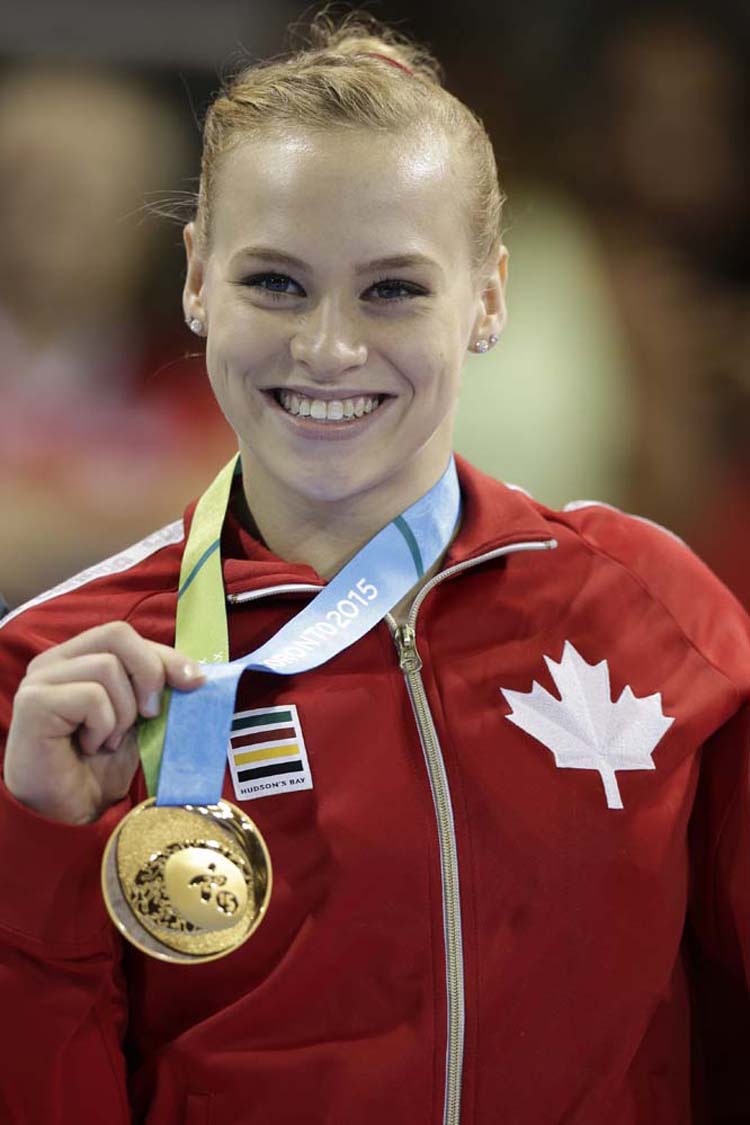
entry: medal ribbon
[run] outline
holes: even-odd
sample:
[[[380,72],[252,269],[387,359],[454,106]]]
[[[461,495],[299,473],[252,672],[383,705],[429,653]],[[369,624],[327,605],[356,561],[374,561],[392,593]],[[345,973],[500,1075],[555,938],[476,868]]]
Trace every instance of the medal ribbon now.
[[[261,647],[238,659],[228,662],[228,637],[220,552],[220,537],[233,477],[239,468],[238,458],[225,467],[197,504],[182,561],[176,622],[176,646],[193,658],[205,662],[206,682],[193,692],[171,691],[159,717],[142,725],[139,731],[140,752],[149,793],[156,791],[157,805],[213,804],[220,800],[238,683],[243,673],[249,670],[291,675],[319,666],[359,640],[389,612],[444,553],[454,533],[460,511],[460,495],[453,457],[437,484],[376,534],[309,603]]]

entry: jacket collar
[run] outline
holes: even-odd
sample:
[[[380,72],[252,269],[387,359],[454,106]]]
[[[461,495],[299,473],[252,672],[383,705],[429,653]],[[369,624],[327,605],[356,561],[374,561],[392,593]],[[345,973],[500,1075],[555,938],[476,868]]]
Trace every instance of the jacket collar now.
[[[544,509],[525,493],[495,480],[477,469],[460,456],[455,456],[462,497],[462,516],[458,533],[447,553],[444,568],[476,558],[500,547],[523,541],[547,541],[553,539],[552,529],[543,514]],[[298,584],[321,586],[325,583],[313,568],[304,564],[287,562],[274,555],[243,527],[236,513],[237,505],[230,502],[222,533],[222,553],[225,588],[228,594],[245,593],[270,587]],[[185,526],[189,528],[195,506],[193,502],[185,513]]]
[[[477,469],[457,454],[456,460],[462,497],[462,519],[460,529],[446,556],[444,568],[475,558],[500,547],[526,541],[549,541],[554,539],[553,530],[542,513],[544,509],[524,491],[498,481]]]

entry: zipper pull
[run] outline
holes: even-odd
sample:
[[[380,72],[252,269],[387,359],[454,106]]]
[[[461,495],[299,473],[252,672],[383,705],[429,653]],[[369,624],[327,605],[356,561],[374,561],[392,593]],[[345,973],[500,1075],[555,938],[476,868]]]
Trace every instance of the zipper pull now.
[[[416,648],[415,632],[410,625],[401,625],[397,628],[395,636],[399,659],[400,668],[407,673],[418,672],[422,667],[422,661]]]

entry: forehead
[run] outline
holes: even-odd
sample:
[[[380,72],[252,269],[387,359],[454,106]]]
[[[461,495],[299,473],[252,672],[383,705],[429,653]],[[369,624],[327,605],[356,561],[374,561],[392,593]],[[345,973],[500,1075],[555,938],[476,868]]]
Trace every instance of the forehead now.
[[[371,253],[418,251],[454,261],[470,258],[468,231],[464,205],[465,185],[447,139],[442,134],[398,134],[339,129],[327,131],[302,131],[245,139],[223,157],[216,179],[212,210],[212,251],[221,256],[232,253],[241,242],[260,242],[305,257],[306,253],[366,256]]]

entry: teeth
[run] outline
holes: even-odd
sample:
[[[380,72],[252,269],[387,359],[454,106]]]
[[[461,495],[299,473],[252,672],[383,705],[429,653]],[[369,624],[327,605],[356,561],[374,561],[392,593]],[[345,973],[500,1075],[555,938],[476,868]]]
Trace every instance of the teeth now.
[[[359,418],[370,413],[378,407],[383,399],[379,396],[362,396],[340,400],[325,401],[311,398],[282,390],[277,393],[277,399],[285,410],[295,416],[308,417],[320,421],[338,421],[345,419]]]

